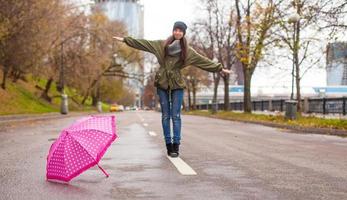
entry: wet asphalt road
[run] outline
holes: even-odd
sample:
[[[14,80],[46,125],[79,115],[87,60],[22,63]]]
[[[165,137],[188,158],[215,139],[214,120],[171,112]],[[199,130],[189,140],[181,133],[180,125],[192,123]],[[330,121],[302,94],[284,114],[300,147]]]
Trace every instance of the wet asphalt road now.
[[[172,163],[167,159],[161,130],[160,113],[149,111],[130,111],[116,114],[118,139],[109,149],[99,164],[111,175],[107,179],[98,168],[94,167],[74,179],[68,185],[46,182],[45,177],[45,169],[47,152],[54,139],[58,137],[59,131],[80,117],[74,116],[61,119],[56,119],[26,123],[22,122],[17,125],[0,129],[0,199],[51,199],[181,199],[319,199],[347,199],[347,138],[308,134],[295,134],[288,131],[263,126],[195,116],[183,115],[181,158],[196,171],[197,175],[193,176],[184,176],[180,174]],[[148,131],[154,132],[158,136],[151,136]]]

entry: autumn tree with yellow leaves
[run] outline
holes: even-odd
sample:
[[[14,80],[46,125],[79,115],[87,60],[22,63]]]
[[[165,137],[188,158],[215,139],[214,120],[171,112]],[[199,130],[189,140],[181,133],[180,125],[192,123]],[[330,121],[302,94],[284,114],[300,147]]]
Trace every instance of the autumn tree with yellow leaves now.
[[[276,11],[276,7],[284,1],[280,0],[278,1],[272,0],[260,1],[252,0],[235,0],[236,13],[235,17],[236,25],[236,46],[234,50],[242,66],[244,75],[244,112],[252,112],[251,95],[251,84],[252,76],[259,62],[262,58],[266,45],[270,44],[272,28],[276,25],[278,17]]]

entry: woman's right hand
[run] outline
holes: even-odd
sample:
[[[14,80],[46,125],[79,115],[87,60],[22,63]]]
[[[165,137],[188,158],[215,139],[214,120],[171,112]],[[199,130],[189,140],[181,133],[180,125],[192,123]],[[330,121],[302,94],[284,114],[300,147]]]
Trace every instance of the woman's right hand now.
[[[222,77],[226,76],[226,75],[231,73],[231,70],[224,68],[222,68],[221,72],[220,70],[220,74]]]
[[[117,39],[115,40],[123,42],[124,40],[124,38],[122,37],[114,36],[113,39]]]

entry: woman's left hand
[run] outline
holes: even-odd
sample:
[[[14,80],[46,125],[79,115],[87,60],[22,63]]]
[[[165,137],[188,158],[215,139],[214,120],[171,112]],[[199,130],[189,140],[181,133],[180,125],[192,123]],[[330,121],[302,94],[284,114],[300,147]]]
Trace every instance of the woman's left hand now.
[[[113,39],[116,39],[118,41],[124,42],[124,38],[122,37],[114,36]]]
[[[220,72],[220,75],[223,77],[226,75],[231,73],[231,70],[223,68],[222,69]]]

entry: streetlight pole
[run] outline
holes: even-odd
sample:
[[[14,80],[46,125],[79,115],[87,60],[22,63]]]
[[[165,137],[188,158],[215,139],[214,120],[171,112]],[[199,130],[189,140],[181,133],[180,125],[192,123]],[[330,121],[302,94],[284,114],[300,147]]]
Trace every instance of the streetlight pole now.
[[[293,48],[292,63],[292,76],[291,91],[291,95],[290,99],[293,100],[294,100],[294,84],[295,68],[295,47],[296,49],[295,44],[296,44],[295,40],[296,36],[295,38],[296,34],[296,23],[293,23],[294,28],[292,29],[294,30],[293,35]]]
[[[97,85],[97,89],[96,93],[97,99],[97,110],[99,113],[103,112],[102,108],[102,104],[100,91],[100,81],[102,80],[98,80]]]
[[[62,29],[60,32],[61,42],[61,46],[60,65],[59,82],[59,89],[60,89],[62,94],[61,95],[61,100],[60,113],[63,114],[68,114],[68,97],[66,93],[65,95],[64,84],[64,48],[63,33]]]
[[[296,10],[289,18],[288,21],[289,23],[293,23],[294,27],[293,38],[293,44],[292,48],[293,52],[293,57],[292,76],[292,84],[290,101],[286,101],[286,107],[285,118],[293,120],[297,118],[297,103],[298,102],[294,101],[294,82],[295,72],[295,68],[297,61],[297,56],[298,48],[296,34],[298,26],[299,20],[300,20],[300,16]],[[298,88],[298,83],[297,86]]]
[[[63,32],[64,31],[60,30],[61,45],[60,46],[60,65],[59,82],[59,89],[62,93],[66,93],[64,91],[64,54],[63,56],[64,52],[64,45],[63,36]]]
[[[292,70],[292,80],[291,91],[291,95],[290,99],[293,100],[294,100],[294,84],[295,70],[296,56],[297,50],[297,46],[296,35],[297,25],[300,19],[300,15],[295,11],[289,18],[288,21],[289,23],[293,23],[293,44],[292,49],[293,47]]]
[[[213,94],[216,95],[215,98],[213,96],[212,103],[212,114],[216,114],[218,110],[218,93],[219,81],[218,79],[218,84],[216,89],[216,93]],[[215,63],[219,61],[218,60],[215,56],[213,59],[213,60]]]

